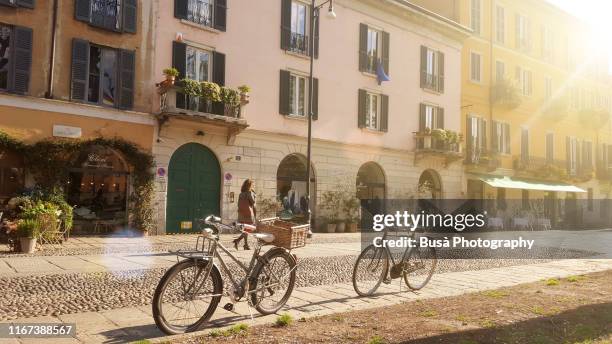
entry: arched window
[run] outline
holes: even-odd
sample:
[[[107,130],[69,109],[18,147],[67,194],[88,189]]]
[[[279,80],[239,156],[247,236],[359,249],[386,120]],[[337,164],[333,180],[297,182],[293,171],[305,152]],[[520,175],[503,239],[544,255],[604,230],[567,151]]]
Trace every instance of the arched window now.
[[[386,194],[386,186],[384,173],[381,167],[377,164],[373,162],[369,162],[362,165],[358,171],[356,183],[357,191],[357,198],[363,200],[384,199]]]

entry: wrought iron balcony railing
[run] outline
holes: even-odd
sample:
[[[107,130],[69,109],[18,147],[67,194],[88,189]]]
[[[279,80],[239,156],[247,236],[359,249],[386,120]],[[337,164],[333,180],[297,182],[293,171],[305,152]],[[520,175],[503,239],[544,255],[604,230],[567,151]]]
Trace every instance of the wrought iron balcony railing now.
[[[289,50],[293,52],[305,55],[309,55],[309,43],[308,36],[306,35],[294,32],[291,32],[290,37],[290,41]]]
[[[188,14],[187,19],[190,21],[200,25],[211,27],[213,26],[213,8],[212,1],[206,0],[188,0]]]

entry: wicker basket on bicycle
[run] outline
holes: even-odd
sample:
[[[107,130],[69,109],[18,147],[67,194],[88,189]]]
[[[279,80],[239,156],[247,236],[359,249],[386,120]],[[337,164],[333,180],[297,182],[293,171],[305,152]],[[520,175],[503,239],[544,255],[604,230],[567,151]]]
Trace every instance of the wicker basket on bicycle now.
[[[300,225],[282,220],[278,218],[272,218],[270,219],[260,220],[257,225],[257,233],[268,233],[274,235],[275,239],[271,244],[280,247],[291,250],[292,249],[303,247],[306,245],[306,237],[309,230],[309,224]]]

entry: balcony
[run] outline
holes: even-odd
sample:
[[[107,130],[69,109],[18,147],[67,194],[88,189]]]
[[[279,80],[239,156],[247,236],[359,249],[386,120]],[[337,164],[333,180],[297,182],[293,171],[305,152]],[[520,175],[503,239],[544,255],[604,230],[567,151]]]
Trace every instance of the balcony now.
[[[213,27],[213,6],[210,2],[212,1],[194,0],[189,0],[188,5],[188,13],[187,20],[200,25],[209,27]]]
[[[513,157],[513,166],[517,176],[528,177],[545,180],[560,181],[587,182],[593,178],[594,171],[593,167],[587,164],[581,165],[569,166],[566,160],[549,160],[545,158],[528,156],[526,159],[520,156]]]
[[[475,147],[466,148],[466,151],[464,163],[468,169],[472,172],[478,172],[484,170],[490,172],[495,170],[501,166],[501,161],[499,157],[499,154],[493,151],[489,151],[484,147],[473,146]]]
[[[598,180],[605,181],[612,181],[612,167],[608,166],[598,166],[596,170],[596,177]]]
[[[578,114],[579,120],[582,124],[584,126],[594,130],[598,129],[607,124],[610,120],[610,112],[606,109],[598,107],[591,108],[584,108],[579,110]]]
[[[158,91],[160,95],[160,110],[157,116],[160,125],[159,130],[172,119],[178,119],[196,122],[211,126],[227,128],[228,140],[228,144],[234,141],[236,135],[248,127],[247,121],[243,118],[244,108],[248,103],[248,95],[238,93],[227,88],[220,88],[216,84],[210,83],[201,83],[203,84],[216,86],[217,89],[221,90],[221,95],[225,92],[232,92],[231,96],[214,97],[214,102],[210,96],[198,95],[193,89],[195,85],[201,84],[190,80],[188,85],[183,81],[176,84],[158,84]]]
[[[512,81],[507,79],[502,79],[504,80],[497,81],[491,90],[493,103],[499,106],[509,109],[514,109],[521,105],[521,101],[520,92],[518,88]]]
[[[437,129],[432,130],[427,129],[425,132],[414,132],[415,144],[415,163],[422,158],[426,156],[437,156],[445,158],[445,166],[447,166],[453,162],[463,158],[462,147],[462,136],[451,130]]]

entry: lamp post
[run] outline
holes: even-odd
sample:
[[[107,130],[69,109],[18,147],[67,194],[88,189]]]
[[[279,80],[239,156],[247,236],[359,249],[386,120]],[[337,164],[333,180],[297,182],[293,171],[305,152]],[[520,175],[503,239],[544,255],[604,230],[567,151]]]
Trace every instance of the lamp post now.
[[[336,15],[334,11],[333,0],[327,0],[317,6],[316,4],[316,0],[312,0],[310,16],[310,32],[309,45],[310,61],[309,84],[309,89],[308,100],[309,104],[308,113],[307,153],[307,186],[306,190],[308,210],[308,222],[309,226],[312,225],[311,194],[311,160],[312,138],[312,119],[314,114],[313,111],[314,75],[313,77],[314,64],[315,26],[318,20],[320,13],[320,9],[327,4],[329,4],[328,12],[327,16],[331,19],[335,19]],[[308,236],[312,237],[312,228],[310,227]]]

